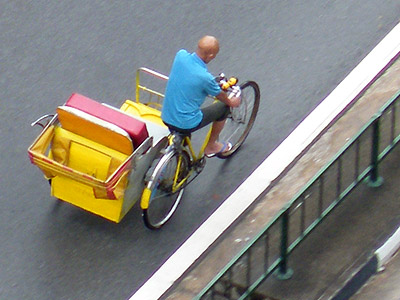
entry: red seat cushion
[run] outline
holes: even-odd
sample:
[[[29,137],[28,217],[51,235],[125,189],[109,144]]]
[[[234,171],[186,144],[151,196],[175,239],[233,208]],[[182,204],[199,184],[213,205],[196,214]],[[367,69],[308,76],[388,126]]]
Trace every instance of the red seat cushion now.
[[[89,114],[116,125],[125,130],[130,136],[133,142],[135,148],[139,146],[149,135],[145,123],[119,111],[106,106],[96,101],[79,94],[75,93],[68,99],[65,105],[78,109],[85,112]]]

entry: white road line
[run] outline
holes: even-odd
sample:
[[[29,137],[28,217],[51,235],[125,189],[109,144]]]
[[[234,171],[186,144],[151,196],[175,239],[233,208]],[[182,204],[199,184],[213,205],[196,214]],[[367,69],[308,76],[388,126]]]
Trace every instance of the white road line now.
[[[380,248],[376,250],[375,255],[377,256],[378,262],[377,271],[381,270],[384,266],[392,257],[398,250],[400,247],[400,226],[396,231]]]
[[[279,146],[224,202],[185,242],[143,285],[129,300],[145,300],[159,299],[173,284],[210,246],[253,202],[270,184],[272,180],[278,177],[289,165],[322,131],[341,112],[351,103],[354,99],[400,51],[400,23],[373,49],[373,50],[323,101]]]

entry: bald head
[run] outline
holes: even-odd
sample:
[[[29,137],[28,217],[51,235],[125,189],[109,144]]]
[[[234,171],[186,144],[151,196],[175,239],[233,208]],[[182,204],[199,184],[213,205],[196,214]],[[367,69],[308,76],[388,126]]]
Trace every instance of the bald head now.
[[[198,45],[196,52],[199,57],[206,63],[208,63],[213,59],[215,58],[219,51],[219,43],[217,39],[215,37],[211,36],[204,36],[199,40]]]

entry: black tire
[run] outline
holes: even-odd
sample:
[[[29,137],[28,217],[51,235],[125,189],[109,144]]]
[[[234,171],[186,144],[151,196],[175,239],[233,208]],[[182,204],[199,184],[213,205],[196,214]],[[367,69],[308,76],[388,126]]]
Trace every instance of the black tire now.
[[[171,152],[163,156],[155,168],[150,180],[147,185],[147,189],[150,193],[147,208],[142,208],[144,224],[151,229],[159,229],[168,221],[176,210],[183,196],[184,188],[182,187],[176,191],[172,191],[172,186],[179,159],[181,156],[181,162],[180,173],[178,176],[178,181],[185,178],[190,166],[190,160],[189,156],[185,151],[180,154],[176,152]]]
[[[231,114],[227,119],[224,128],[220,134],[219,141],[227,142],[231,142],[232,146],[231,150],[217,155],[220,158],[226,158],[234,154],[244,142],[248,135],[254,123],[258,112],[260,100],[260,92],[257,83],[253,81],[248,81],[241,85],[241,103],[239,107],[235,108],[231,108]]]

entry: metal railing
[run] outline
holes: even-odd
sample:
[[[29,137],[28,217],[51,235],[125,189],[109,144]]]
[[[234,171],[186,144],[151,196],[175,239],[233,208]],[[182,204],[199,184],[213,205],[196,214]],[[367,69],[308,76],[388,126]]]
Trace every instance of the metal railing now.
[[[136,103],[142,103],[153,107],[160,110],[162,106],[164,95],[160,90],[164,90],[166,83],[168,80],[168,76],[165,75],[158,72],[144,67],[140,67],[136,72]],[[146,85],[148,85],[149,84],[154,88],[150,88]],[[140,75],[148,75],[144,78]],[[142,94],[147,95],[143,98]],[[140,93],[144,91],[146,93]]]
[[[315,176],[262,231],[216,276],[195,299],[245,299],[256,295],[257,289],[264,280],[274,273],[279,279],[287,279],[291,277],[293,271],[288,266],[288,259],[293,250],[323,221],[326,216],[344,200],[349,193],[363,181],[373,187],[381,186],[383,180],[379,175],[379,164],[400,141],[400,114],[399,109],[400,101],[400,90],[394,97],[390,99],[360,132]]]

